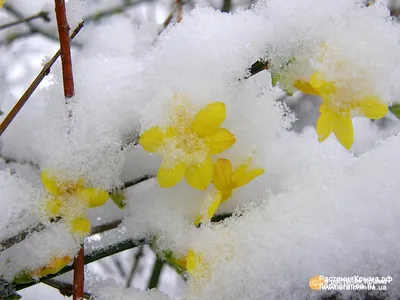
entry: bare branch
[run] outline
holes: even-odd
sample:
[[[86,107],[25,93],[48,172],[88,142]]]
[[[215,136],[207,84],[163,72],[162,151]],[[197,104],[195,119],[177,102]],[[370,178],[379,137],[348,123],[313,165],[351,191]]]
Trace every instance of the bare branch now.
[[[42,11],[32,16],[14,21],[6,24],[0,25],[0,30],[1,30],[14,26],[24,23],[27,23],[35,19],[39,19],[39,18],[46,22],[50,22],[49,13],[44,11]]]
[[[58,41],[58,37],[49,32],[45,31],[40,28],[29,22],[26,23],[29,29],[29,34],[25,33],[24,32],[24,36],[30,35],[36,33],[38,33],[43,36],[54,41]],[[3,9],[9,13],[17,19],[20,20],[24,19],[25,17],[22,13],[18,11],[15,7],[8,3],[4,4]],[[16,38],[14,37],[13,41]]]
[[[61,54],[61,50],[58,50],[50,60],[46,63],[41,71],[34,80],[6,117],[0,125],[0,137],[24,105],[39,85],[46,75],[48,75],[52,66]],[[83,22],[81,22],[70,36],[71,41],[75,37],[83,26]]]

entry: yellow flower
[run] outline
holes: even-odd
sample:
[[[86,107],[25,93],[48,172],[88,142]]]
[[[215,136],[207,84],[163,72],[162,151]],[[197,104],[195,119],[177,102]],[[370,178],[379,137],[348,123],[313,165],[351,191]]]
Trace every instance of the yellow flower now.
[[[174,117],[171,125],[165,128],[153,127],[143,133],[140,138],[138,143],[148,152],[155,153],[161,156],[162,162],[157,175],[158,182],[161,187],[166,188],[172,187],[179,183],[183,177],[191,187],[201,190],[205,190],[211,181],[213,173],[213,164],[211,155],[220,153],[231,147],[235,142],[235,137],[231,132],[224,128],[220,128],[220,126],[226,118],[226,108],[224,103],[220,102],[216,102],[208,104],[204,107],[194,116],[190,116],[184,107],[178,106],[174,111]]]
[[[2,8],[6,1],[7,0],[0,0],[0,8]]]
[[[319,109],[320,115],[316,125],[316,130],[318,135],[318,139],[321,143],[333,132],[340,143],[348,150],[353,146],[354,136],[353,126],[350,113],[355,112],[361,114],[371,119],[379,119],[385,116],[388,111],[388,106],[383,103],[379,97],[371,95],[360,98],[350,96],[350,99],[342,99],[342,95],[346,95],[347,98],[350,93],[342,90],[333,82],[326,81],[320,73],[314,72],[309,81],[297,80],[293,83],[296,88],[304,93],[322,97],[322,103]]]
[[[176,263],[185,270],[192,275],[196,276],[200,275],[204,275],[207,269],[207,265],[204,262],[202,256],[193,250],[193,249],[189,248],[187,255],[178,259],[175,259],[175,263]]]
[[[85,214],[86,209],[103,205],[108,200],[109,196],[108,192],[100,189],[85,187],[84,180],[80,179],[75,182],[65,180],[45,170],[41,174],[41,179],[45,188],[52,196],[48,198],[45,204],[45,210],[47,214],[53,217],[60,216],[71,222],[70,223],[73,233],[86,234],[90,233],[90,223]]]
[[[202,222],[207,222],[211,220],[218,208],[220,204],[228,200],[232,195],[232,191],[243,186],[257,177],[264,173],[264,169],[260,168],[254,169],[249,171],[247,170],[251,162],[251,158],[248,158],[246,162],[241,165],[233,171],[231,162],[228,159],[218,158],[214,166],[214,170],[212,182],[217,190],[211,203],[203,214],[199,214],[194,222],[194,225],[198,225]]]
[[[45,266],[41,268],[34,270],[29,273],[30,277],[39,278],[43,277],[50,274],[54,274],[58,272],[68,264],[71,260],[72,259],[68,256],[64,256],[60,257],[55,257],[51,259],[49,263]]]

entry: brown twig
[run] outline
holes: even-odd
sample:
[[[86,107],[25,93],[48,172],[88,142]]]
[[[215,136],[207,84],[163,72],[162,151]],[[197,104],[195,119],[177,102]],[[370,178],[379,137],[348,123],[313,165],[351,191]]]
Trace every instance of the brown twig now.
[[[84,257],[84,245],[81,245],[81,249],[79,251],[77,255],[74,259],[73,268],[74,268],[73,277],[73,300],[80,300],[83,298],[84,290],[84,264],[85,266]]]
[[[72,64],[70,44],[70,39],[69,32],[70,28],[67,21],[66,13],[65,0],[55,0],[55,5],[57,24],[60,42],[61,55],[63,78],[64,94],[66,98],[70,98],[74,96],[74,85],[72,68]]]
[[[110,230],[117,228],[122,222],[122,220],[120,219],[111,222],[96,226],[91,229],[91,235],[97,234]]]
[[[46,22],[50,22],[49,13],[44,11],[42,11],[32,16],[14,21],[12,22],[1,25],[0,26],[0,30],[1,30],[17,25],[24,23],[27,23],[35,19],[36,19],[40,18]]]
[[[72,64],[69,32],[70,28],[67,21],[65,0],[55,0],[55,8],[60,44],[63,79],[64,95],[67,101],[75,95],[74,86]],[[74,266],[73,285],[73,300],[79,300],[83,299],[84,289],[84,246],[83,243],[77,255],[74,259],[73,268]]]
[[[24,105],[39,85],[46,75],[48,75],[52,66],[61,54],[61,50],[58,50],[54,55],[44,66],[40,72],[28,88],[15,105],[0,125],[0,137]],[[71,40],[76,36],[83,26],[83,22],[81,22],[76,28],[73,32],[70,37]]]
[[[176,19],[178,24],[182,19],[182,0],[175,0],[175,3],[177,7],[177,17]]]

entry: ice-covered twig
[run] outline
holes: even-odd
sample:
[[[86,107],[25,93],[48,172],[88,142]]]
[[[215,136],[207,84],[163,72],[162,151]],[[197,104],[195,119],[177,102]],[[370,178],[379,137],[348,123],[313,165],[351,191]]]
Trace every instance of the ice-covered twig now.
[[[24,240],[28,235],[34,232],[39,232],[43,230],[46,226],[44,224],[40,223],[23,230],[16,235],[6,239],[0,242],[0,253],[5,250]],[[61,218],[57,218],[53,220],[54,223],[58,222]]]
[[[97,234],[110,230],[117,228],[122,222],[122,220],[120,219],[118,220],[117,220],[107,223],[93,227],[91,231],[91,235]]]
[[[62,282],[57,280],[52,279],[48,279],[43,281],[43,283],[52,287],[59,290],[60,293],[64,296],[68,297],[72,296],[73,287],[72,284]],[[90,299],[91,295],[90,293],[84,292],[83,294],[83,298],[86,299]]]
[[[46,22],[50,22],[49,13],[45,11],[40,11],[40,12],[36,14],[26,18],[21,19],[8,23],[1,25],[0,26],[0,30],[1,30],[17,25],[24,23],[27,23],[35,19],[41,18],[42,20]]]
[[[0,125],[0,137],[12,121],[39,85],[46,75],[48,75],[52,66],[61,54],[61,50],[58,50],[50,60],[45,64],[40,72],[28,88],[15,105]],[[81,22],[76,28],[73,32],[70,37],[71,41],[75,37],[83,26],[83,22]]]

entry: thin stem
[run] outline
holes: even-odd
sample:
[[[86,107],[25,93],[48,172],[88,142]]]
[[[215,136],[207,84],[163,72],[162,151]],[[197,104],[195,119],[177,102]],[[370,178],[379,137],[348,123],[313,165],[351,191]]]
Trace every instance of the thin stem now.
[[[29,22],[25,24],[29,27],[30,32],[28,33],[23,33],[21,37],[22,37],[33,34],[34,33],[38,33],[45,37],[58,42],[58,37],[49,32],[45,31],[40,28]],[[18,19],[25,19],[24,15],[15,8],[11,4],[7,3],[3,5],[3,9]],[[15,40],[18,37],[14,36],[11,40]]]
[[[55,7],[57,23],[58,30],[60,43],[61,55],[63,78],[64,94],[66,98],[70,98],[74,96],[74,86],[71,55],[70,42],[69,32],[70,28],[67,21],[66,13],[65,0],[55,0]]]
[[[161,272],[164,265],[163,261],[160,259],[156,257],[155,263],[154,264],[152,273],[151,277],[149,281],[148,288],[149,289],[157,288],[158,283],[160,278]]]
[[[84,257],[84,245],[82,245],[77,255],[74,259],[73,268],[74,266],[73,281],[73,300],[80,300],[83,298],[84,290],[84,264],[85,266]]]
[[[223,0],[223,5],[221,9],[221,12],[230,12],[231,10],[231,0]]]
[[[97,234],[110,230],[117,228],[122,222],[121,218],[120,220],[113,221],[108,223],[96,226],[91,229],[91,235]]]
[[[178,23],[182,20],[182,0],[175,0],[175,3],[177,7],[177,17],[176,19]]]
[[[53,279],[48,279],[43,281],[43,283],[52,287],[59,290],[60,293],[64,296],[69,297],[73,295],[73,285],[68,283],[66,283]],[[90,299],[91,295],[90,293],[84,292],[83,294],[83,298],[86,299]]]
[[[61,54],[61,50],[58,50],[54,55],[44,66],[40,72],[28,88],[15,105],[0,125],[0,137],[10,124],[15,117],[19,112],[30,97],[37,88],[41,82],[44,78],[44,77],[48,75],[52,66]],[[71,40],[77,35],[83,26],[83,22],[81,22],[70,36]]]
[[[27,23],[35,19],[36,19],[40,18],[46,22],[50,22],[49,13],[44,11],[42,11],[32,16],[14,21],[12,22],[1,25],[0,26],[0,30],[1,30],[17,25],[24,23]]]
[[[135,255],[135,260],[131,269],[131,271],[127,280],[126,284],[126,288],[132,287],[131,286],[134,275],[136,272],[139,265],[140,260],[143,255],[143,245],[139,247],[138,251]]]

